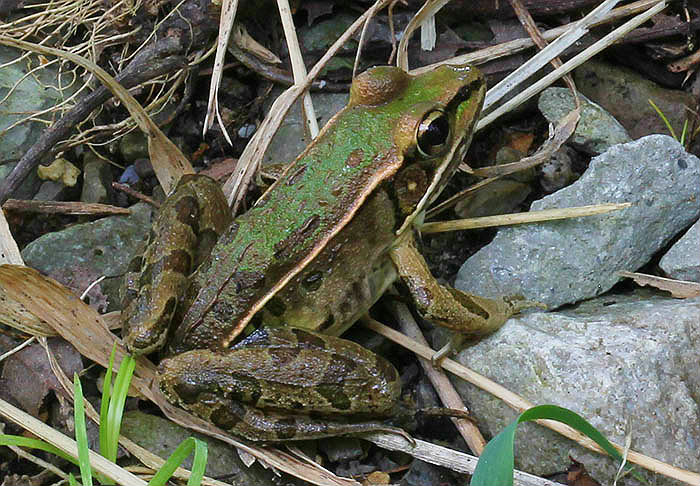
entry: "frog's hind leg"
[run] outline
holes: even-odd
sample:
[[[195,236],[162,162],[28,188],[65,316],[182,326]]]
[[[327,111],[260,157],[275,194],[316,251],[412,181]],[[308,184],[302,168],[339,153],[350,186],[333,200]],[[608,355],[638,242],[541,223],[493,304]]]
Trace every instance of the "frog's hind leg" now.
[[[526,308],[541,305],[537,303],[525,300],[520,297],[505,297],[498,299],[486,298],[466,293],[453,288],[440,285],[432,275],[423,257],[417,250],[412,236],[406,238],[397,246],[391,250],[390,255],[401,279],[408,289],[418,310],[425,319],[456,332],[451,343],[436,354],[434,361],[441,359],[452,349],[456,348],[465,336],[473,337],[486,335],[500,328],[508,318]]]
[[[162,360],[158,372],[159,387],[169,401],[224,429],[253,440],[266,441],[296,440],[382,430],[396,430],[366,418],[384,417],[391,413],[400,393],[400,382],[397,371],[388,361],[353,342],[300,329],[262,327],[233,348],[216,350],[193,350]]]
[[[169,326],[179,301],[189,285],[189,276],[209,252],[219,236],[230,224],[231,218],[226,199],[216,182],[205,176],[189,174],[182,177],[175,190],[162,206],[153,223],[146,250],[142,256],[133,260],[125,279],[125,291],[122,302],[122,336],[130,352],[134,354],[148,354],[161,348],[165,342]]]

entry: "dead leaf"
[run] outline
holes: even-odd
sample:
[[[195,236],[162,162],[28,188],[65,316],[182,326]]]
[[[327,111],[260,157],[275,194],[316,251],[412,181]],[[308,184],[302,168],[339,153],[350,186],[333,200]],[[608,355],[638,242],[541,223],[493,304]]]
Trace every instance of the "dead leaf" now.
[[[53,372],[45,350],[39,343],[35,343],[12,355],[5,361],[0,379],[0,397],[16,404],[32,415],[38,416],[41,408],[48,394],[53,390],[56,394],[65,395],[63,388]],[[59,365],[68,377],[83,370],[82,358],[75,348],[61,338],[52,338],[47,342]]]
[[[670,292],[674,298],[691,298],[700,296],[700,283],[678,280],[638,273],[623,271],[617,272],[621,276],[631,278],[640,286],[650,286],[662,290]]]

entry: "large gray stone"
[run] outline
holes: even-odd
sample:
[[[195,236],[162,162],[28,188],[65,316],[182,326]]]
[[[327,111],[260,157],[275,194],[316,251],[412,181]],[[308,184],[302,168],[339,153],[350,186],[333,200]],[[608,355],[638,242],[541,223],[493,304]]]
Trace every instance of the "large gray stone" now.
[[[698,221],[676,242],[662,258],[659,263],[662,270],[670,277],[676,279],[689,281],[700,282],[700,221]]]
[[[119,302],[119,287],[130,260],[147,236],[151,226],[150,219],[152,211],[151,206],[141,203],[131,207],[132,212],[131,216],[115,216],[103,218],[97,221],[76,225],[58,232],[49,233],[35,240],[25,247],[21,253],[26,264],[57,280],[79,294],[91,283],[101,276],[107,277],[88,294],[90,303],[103,311],[117,309]]]
[[[523,295],[529,299],[544,303],[553,308],[604,293],[620,280],[619,270],[634,271],[643,265],[676,234],[700,216],[700,199],[696,196],[700,181],[700,160],[684,151],[680,144],[668,136],[654,135],[630,143],[616,145],[591,161],[589,168],[577,182],[534,203],[532,209],[562,208],[612,202],[631,202],[631,207],[608,214],[510,227],[501,229],[493,241],[470,258],[460,269],[456,283],[458,289],[484,296]]]
[[[582,304],[576,309],[553,313],[535,313],[509,320],[498,332],[459,353],[457,360],[536,404],[554,404],[568,408],[580,414],[612,441],[623,445],[627,429],[632,437],[632,449],[682,468],[700,471],[700,331],[700,299],[680,300],[656,296],[649,297],[650,292],[643,291],[631,296],[604,296]],[[520,427],[516,439],[516,467],[538,475],[560,471],[569,464],[568,455],[581,462],[601,484],[612,484],[617,466],[608,458],[589,451],[545,428],[529,424]],[[494,436],[516,417],[517,413],[492,396],[456,378],[455,383],[485,435]],[[648,478],[654,486],[682,484],[659,475]],[[629,478],[620,484],[629,485],[639,483]]]

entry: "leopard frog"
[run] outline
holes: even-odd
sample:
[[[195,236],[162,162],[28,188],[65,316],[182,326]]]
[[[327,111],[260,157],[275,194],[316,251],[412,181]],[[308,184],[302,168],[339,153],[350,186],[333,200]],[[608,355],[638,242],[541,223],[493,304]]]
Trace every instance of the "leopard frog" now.
[[[475,297],[437,284],[413,243],[413,222],[420,219],[425,207],[438,196],[466,152],[484,99],[485,85],[481,72],[470,66],[443,66],[414,77],[394,67],[375,67],[358,76],[352,84],[349,104],[330,120],[317,137],[248,212],[231,221],[225,198],[214,181],[202,176],[184,176],[157,215],[146,252],[137,263],[141,273],[127,276],[123,337],[131,353],[144,354],[163,349],[167,357],[159,366],[158,384],[168,400],[230,432],[253,440],[274,441],[315,438],[384,428],[376,420],[389,414],[401,390],[397,372],[387,360],[339,336],[374,304],[391,283],[400,278],[424,317],[468,336],[494,331],[514,312],[510,302]]]

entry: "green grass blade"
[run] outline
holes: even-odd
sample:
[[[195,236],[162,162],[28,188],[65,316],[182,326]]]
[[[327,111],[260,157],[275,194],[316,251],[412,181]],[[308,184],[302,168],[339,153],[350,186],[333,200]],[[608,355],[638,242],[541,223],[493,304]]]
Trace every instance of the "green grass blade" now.
[[[668,119],[664,114],[651,99],[648,99],[648,101],[652,106],[663,121],[668,129],[671,136],[677,141],[678,141],[678,137],[676,136],[675,132]]]
[[[685,146],[685,142],[687,134],[689,121],[686,117],[684,123],[681,136],[680,143],[684,148]]]
[[[192,473],[188,482],[188,486],[198,486],[204,474],[207,460],[207,448],[205,443],[192,437],[182,441],[169,457],[161,468],[148,483],[149,486],[164,486],[174,472],[190,454],[194,449],[194,458],[193,462]]]
[[[13,446],[31,448],[45,451],[58,456],[77,465],[77,460],[56,447],[44,441],[38,439],[5,434],[0,434],[0,446]]]
[[[92,473],[89,455],[89,450],[86,427],[84,404],[84,399],[81,384],[77,373],[74,373],[74,412],[75,434],[78,451],[78,464],[80,469],[82,482],[83,486],[92,486]]]
[[[114,459],[110,459],[107,454],[109,449],[108,440],[107,427],[106,427],[108,412],[108,408],[111,397],[111,390],[112,372],[116,348],[116,342],[113,346],[110,356],[108,367],[107,367],[103,383],[102,399],[100,409],[100,421],[99,438],[100,454],[107,459],[114,461]]]
[[[80,482],[79,484],[72,473],[69,473],[68,480],[70,486],[80,486]]]
[[[124,407],[130,382],[135,368],[135,361],[132,357],[127,355],[122,361],[115,380],[114,386],[108,408],[107,419],[102,425],[107,427],[105,440],[106,446],[104,457],[113,462],[116,462],[118,446],[118,441]]]
[[[623,461],[622,456],[604,436],[584,419],[573,411],[553,405],[543,405],[529,409],[521,414],[517,419],[489,442],[481,455],[469,486],[512,486],[514,463],[513,451],[515,434],[518,424],[523,422],[541,419],[552,419],[566,424],[586,435],[596,442],[601,448],[618,461]],[[639,474],[634,474],[639,480],[644,480]]]

